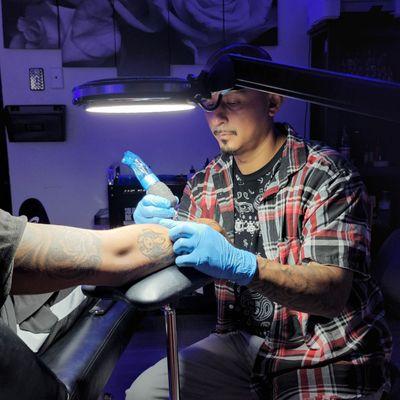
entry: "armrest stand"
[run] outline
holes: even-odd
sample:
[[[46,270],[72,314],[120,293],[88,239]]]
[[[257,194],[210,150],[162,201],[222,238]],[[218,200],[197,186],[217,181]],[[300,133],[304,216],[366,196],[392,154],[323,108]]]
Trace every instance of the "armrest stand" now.
[[[176,322],[176,312],[174,308],[169,305],[163,306],[167,341],[167,355],[168,373],[169,385],[170,399],[175,400],[180,400],[179,368],[178,347],[177,333]]]

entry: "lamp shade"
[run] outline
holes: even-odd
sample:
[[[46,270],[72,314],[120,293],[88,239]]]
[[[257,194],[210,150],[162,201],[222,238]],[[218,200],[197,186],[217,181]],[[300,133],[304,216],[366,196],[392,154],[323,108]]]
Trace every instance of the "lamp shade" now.
[[[155,112],[167,112],[192,109],[196,106],[190,99],[190,85],[186,80],[178,78],[152,77],[126,77],[91,81],[81,85],[77,86],[73,89],[73,104],[83,106],[89,112],[112,113],[132,113]]]

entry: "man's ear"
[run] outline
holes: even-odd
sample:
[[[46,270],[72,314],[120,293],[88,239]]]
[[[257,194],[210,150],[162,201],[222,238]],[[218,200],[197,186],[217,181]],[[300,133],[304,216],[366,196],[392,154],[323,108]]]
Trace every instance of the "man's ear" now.
[[[274,117],[275,115],[279,110],[281,106],[283,101],[283,97],[279,95],[270,93],[269,96],[269,103],[268,114],[270,117]]]

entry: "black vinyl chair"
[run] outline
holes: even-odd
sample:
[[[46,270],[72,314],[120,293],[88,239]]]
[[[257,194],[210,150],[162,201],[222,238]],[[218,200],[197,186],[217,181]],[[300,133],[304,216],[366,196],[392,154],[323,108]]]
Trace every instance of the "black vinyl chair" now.
[[[20,338],[7,326],[0,319],[0,400],[65,400],[97,400],[109,378],[121,354],[125,348],[140,317],[140,313],[132,307],[120,302],[105,307],[102,300],[96,307],[79,318],[73,327],[69,330],[40,356],[30,350]]]
[[[25,344],[13,331],[0,320],[0,400],[20,399],[23,400],[45,399],[64,400],[69,399],[69,395],[65,386],[57,377]]]
[[[64,385],[68,391],[70,400],[97,400],[112,373],[119,358],[126,347],[137,325],[141,315],[138,311],[121,302],[109,302],[102,300],[91,311],[80,317],[69,331],[46,350],[40,357],[41,361],[51,370]]]
[[[92,296],[102,298],[97,305],[77,320],[74,326],[39,356],[31,351],[13,331],[0,321],[0,400],[16,399],[21,400],[97,400],[109,378],[119,358],[129,341],[142,314],[141,310],[164,309],[168,336],[168,353],[170,369],[170,387],[175,399],[179,399],[179,383],[175,315],[174,305],[180,297],[190,293],[210,282],[210,278],[190,268],[181,271],[175,265],[155,273],[123,289],[119,288],[86,286],[83,291]]]

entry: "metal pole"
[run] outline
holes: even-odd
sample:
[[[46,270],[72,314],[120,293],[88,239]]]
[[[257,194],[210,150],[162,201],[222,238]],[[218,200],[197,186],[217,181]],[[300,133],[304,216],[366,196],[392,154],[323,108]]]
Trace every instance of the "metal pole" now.
[[[180,400],[179,373],[178,345],[177,340],[176,315],[175,309],[168,304],[163,306],[165,322],[167,341],[167,352],[168,370],[169,388],[170,400]]]

